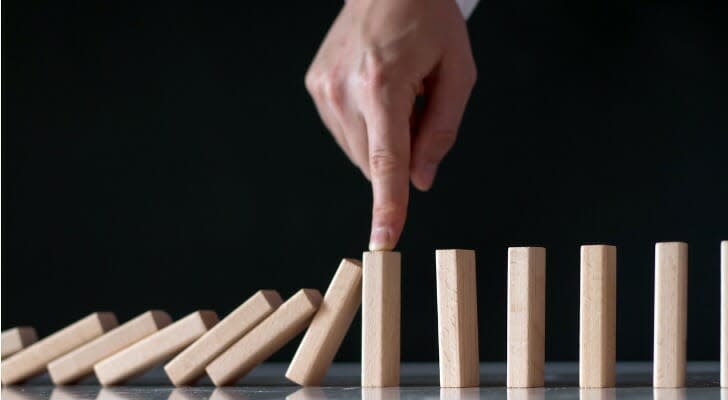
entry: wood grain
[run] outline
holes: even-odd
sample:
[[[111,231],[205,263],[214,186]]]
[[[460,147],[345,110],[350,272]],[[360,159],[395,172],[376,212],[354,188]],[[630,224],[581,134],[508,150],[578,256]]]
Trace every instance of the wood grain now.
[[[653,386],[657,388],[670,388],[683,387],[685,383],[686,360],[687,314],[688,244],[680,242],[665,242],[655,244],[655,291],[654,314],[654,361]]]
[[[93,373],[93,368],[95,364],[116,353],[149,335],[165,327],[171,323],[171,318],[165,311],[153,310],[144,313],[120,326],[72,351],[48,364],[48,371],[53,382],[57,385],[72,383],[84,377]]]
[[[270,315],[243,337],[211,362],[206,369],[208,375],[216,386],[228,386],[244,376],[254,368],[272,355],[307,327],[321,302],[321,294],[316,289],[301,289]]]
[[[262,290],[257,292],[206,333],[198,340],[183,351],[171,361],[164,366],[165,372],[174,385],[179,386],[191,384],[203,375],[206,367],[218,356],[278,308],[283,302],[278,292],[273,290]]]
[[[479,385],[479,357],[476,264],[474,250],[436,250],[436,270],[438,317],[438,334],[440,386],[444,388],[451,388],[474,387]]]
[[[0,357],[4,359],[12,355],[29,346],[37,341],[37,334],[34,328],[29,326],[22,326],[20,327],[16,327],[2,332],[1,339],[2,344],[1,348],[2,348]]]
[[[218,318],[215,311],[203,310],[192,313],[157,332],[152,334],[98,363],[94,367],[95,374],[100,383],[105,386],[115,385],[144,372],[175,355],[197,339],[218,322]]]
[[[580,319],[579,383],[581,388],[598,388],[611,387],[615,386],[616,342],[616,247],[604,245],[590,245],[581,247]]]
[[[543,247],[510,247],[508,251],[507,335],[507,386],[524,388],[544,386],[545,307],[545,274],[546,252]]]
[[[360,306],[362,297],[362,270],[360,261],[351,259],[343,259],[340,264],[326,292],[322,302],[300,344],[286,373],[288,379],[300,385],[307,386],[316,386],[320,385],[333,361],[336,354]]]
[[[362,319],[362,379],[361,383],[363,387],[379,387],[398,386],[400,378],[400,356],[401,258],[399,252],[383,251],[375,251],[363,253]]]
[[[17,383],[45,371],[48,363],[61,356],[98,337],[117,326],[117,321],[114,313],[104,312],[100,312],[91,314],[76,322],[31,345],[8,359],[2,362],[2,383],[6,385]]]

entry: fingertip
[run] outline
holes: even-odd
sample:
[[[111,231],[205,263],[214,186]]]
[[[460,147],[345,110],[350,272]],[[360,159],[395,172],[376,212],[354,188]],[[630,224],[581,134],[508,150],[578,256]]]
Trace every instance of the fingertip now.
[[[434,163],[428,162],[423,162],[414,168],[411,175],[411,180],[414,186],[419,190],[424,192],[430,190],[434,182],[435,177],[437,173],[438,165]]]
[[[372,229],[370,237],[369,248],[370,251],[385,251],[394,249],[393,237],[391,228],[385,227],[377,227]]]

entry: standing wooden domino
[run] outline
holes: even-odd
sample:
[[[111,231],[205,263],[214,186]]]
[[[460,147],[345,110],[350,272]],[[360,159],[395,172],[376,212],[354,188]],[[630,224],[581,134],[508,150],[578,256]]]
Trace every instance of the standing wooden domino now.
[[[2,344],[0,357],[5,358],[10,356],[29,346],[37,341],[37,335],[35,329],[29,326],[22,326],[20,327],[16,327],[2,332],[1,339]]]
[[[282,299],[278,292],[273,290],[260,290],[227,316],[195,342],[164,366],[166,373],[174,385],[179,386],[191,384],[203,375],[207,365],[236,341],[242,337],[282,304]]]
[[[41,340],[21,351],[2,363],[2,383],[6,385],[17,383],[45,371],[47,364],[57,358],[94,339],[117,326],[117,321],[114,313],[104,312],[92,314]]]
[[[400,378],[400,305],[401,258],[399,252],[383,251],[364,252],[363,259],[362,320],[362,365],[361,386],[366,387],[379,387],[398,386]]]
[[[214,311],[205,310],[195,312],[179,320],[159,331],[150,335],[119,352],[105,359],[94,366],[96,376],[101,384],[105,386],[114,385],[124,381],[134,376],[142,373],[179,352],[201,336],[209,329],[217,323],[218,317]]]
[[[676,388],[685,386],[687,323],[687,289],[688,247],[686,243],[676,242],[665,242],[655,244],[655,292],[654,315],[654,361],[653,386],[657,388]]]
[[[475,252],[471,250],[436,250],[436,271],[438,314],[438,330],[440,386],[446,388],[479,387],[479,357],[476,271]]]
[[[286,373],[286,377],[292,381],[304,386],[316,386],[320,385],[336,354],[361,304],[361,288],[362,272],[361,263],[357,260],[343,258],[326,292],[322,302],[299,346],[295,355]]]
[[[721,314],[720,352],[721,350],[720,363],[720,387],[728,387],[728,241],[723,241],[721,244]]]
[[[616,247],[604,245],[590,245],[581,247],[580,319],[579,381],[582,388],[596,388],[611,387],[615,386],[616,344]]]
[[[206,369],[208,375],[216,386],[226,386],[233,383],[268,358],[305,329],[321,303],[321,295],[316,289],[301,289],[276,310],[244,336],[210,363]]]
[[[524,388],[544,386],[545,308],[545,261],[546,253],[544,247],[510,247],[508,251],[507,334],[507,386]]]
[[[165,311],[153,310],[145,313],[135,318],[82,346],[51,362],[48,366],[48,371],[54,384],[59,385],[71,383],[93,373],[93,367],[97,363],[149,335],[163,328],[171,323],[171,318]]]

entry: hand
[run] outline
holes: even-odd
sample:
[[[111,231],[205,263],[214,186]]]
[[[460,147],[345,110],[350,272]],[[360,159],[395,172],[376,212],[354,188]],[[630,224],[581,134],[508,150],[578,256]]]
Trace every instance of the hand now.
[[[327,35],[306,75],[306,86],[324,123],[347,156],[371,182],[373,194],[372,224],[369,250],[388,250],[394,248],[402,231],[406,217],[410,179],[416,188],[425,191],[431,187],[439,164],[454,143],[463,112],[476,78],[476,69],[470,47],[465,21],[454,0],[347,0]],[[421,115],[412,115],[417,94],[424,94],[425,106]]]

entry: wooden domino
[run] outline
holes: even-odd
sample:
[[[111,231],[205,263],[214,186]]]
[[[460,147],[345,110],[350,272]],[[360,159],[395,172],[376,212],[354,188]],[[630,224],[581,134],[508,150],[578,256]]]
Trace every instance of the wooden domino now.
[[[191,384],[202,376],[207,365],[236,341],[242,337],[282,304],[282,300],[278,292],[273,290],[260,290],[238,307],[195,342],[179,354],[171,361],[165,365],[164,369],[171,382],[176,386],[181,386]]]
[[[29,346],[37,341],[37,335],[35,330],[33,327],[25,326],[17,327],[2,332],[1,339],[2,344],[0,357],[6,358]]]
[[[114,354],[149,335],[165,327],[171,323],[171,318],[165,311],[153,310],[145,313],[135,318],[82,346],[51,362],[48,366],[48,371],[53,382],[57,385],[61,385],[71,383],[93,373],[93,368],[95,364]]]
[[[44,371],[48,363],[61,356],[98,337],[117,326],[117,321],[114,313],[104,312],[99,312],[90,315],[33,344],[6,360],[2,362],[1,380],[3,384],[8,385],[20,382]]]
[[[545,264],[546,250],[541,247],[510,247],[508,251],[507,318],[507,386],[512,388],[517,387],[521,388],[540,387],[544,385],[544,370],[545,322]]]
[[[721,322],[720,345],[720,387],[728,387],[728,241],[723,241],[721,244],[721,281],[720,285],[721,289]]]
[[[218,317],[214,311],[204,310],[195,312],[175,322],[161,330],[146,337],[117,353],[96,364],[94,370],[97,378],[102,385],[106,386],[115,385],[143,372],[162,362],[178,353],[201,336],[209,329],[217,323]]]
[[[598,388],[611,387],[615,386],[616,344],[616,247],[604,245],[590,245],[581,247],[580,320],[579,375],[580,388]]]
[[[361,383],[362,387],[379,387],[398,386],[400,378],[400,355],[401,259],[400,253],[389,251],[375,251],[363,253],[362,315],[362,364]]]
[[[436,250],[436,271],[437,293],[439,360],[440,386],[446,388],[474,387],[479,385],[479,358],[476,271],[475,252],[471,250],[461,250]]]
[[[653,386],[657,388],[668,388],[683,387],[685,383],[686,358],[687,320],[687,267],[688,247],[686,243],[676,242],[665,242],[655,244],[655,292],[654,315],[654,361]]]
[[[216,386],[226,386],[233,383],[244,376],[256,366],[272,355],[306,328],[321,303],[321,294],[316,289],[301,289],[265,319],[239,340],[210,363],[206,369],[208,375]]]
[[[362,272],[361,263],[357,260],[343,258],[327,290],[320,306],[302,340],[286,373],[287,379],[304,386],[316,386],[320,385],[334,358],[361,304],[361,290]]]

